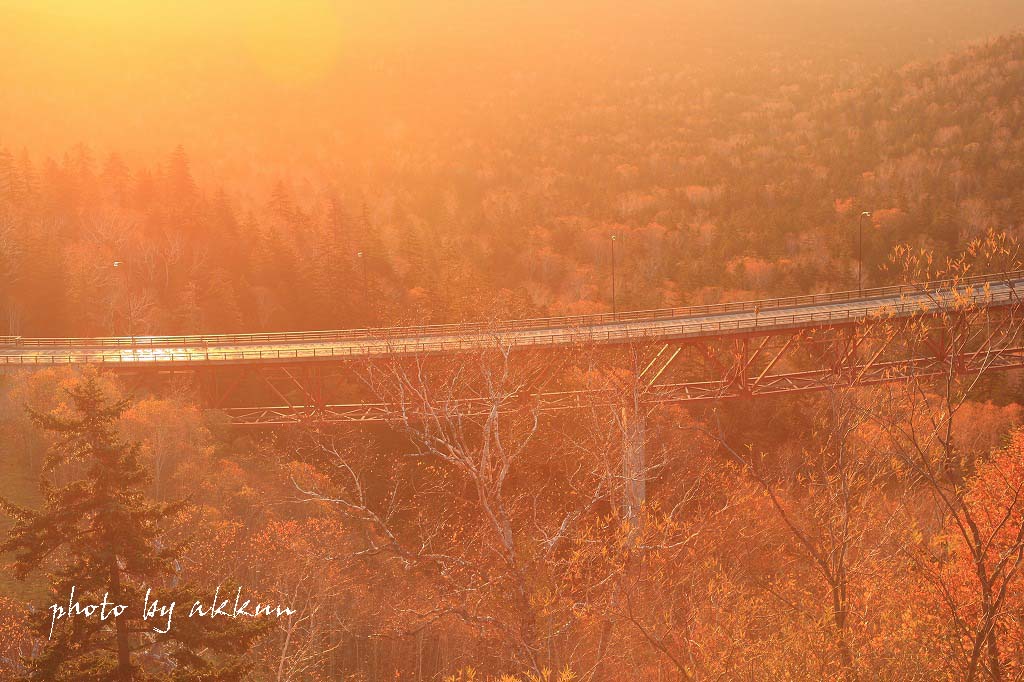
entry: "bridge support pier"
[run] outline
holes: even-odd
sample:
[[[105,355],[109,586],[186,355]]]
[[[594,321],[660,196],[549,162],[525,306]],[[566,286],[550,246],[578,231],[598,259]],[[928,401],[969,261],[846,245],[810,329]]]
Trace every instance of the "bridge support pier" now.
[[[642,521],[642,509],[646,501],[647,458],[646,454],[646,417],[639,399],[640,395],[635,395],[634,404],[620,407],[620,427],[622,431],[621,472],[622,479],[621,498],[621,512],[623,520],[629,524],[631,539],[639,532]]]

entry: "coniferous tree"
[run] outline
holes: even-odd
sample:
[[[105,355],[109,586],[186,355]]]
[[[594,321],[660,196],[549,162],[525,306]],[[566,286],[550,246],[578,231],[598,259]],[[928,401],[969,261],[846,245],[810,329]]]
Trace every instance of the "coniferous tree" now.
[[[32,626],[45,641],[42,651],[27,663],[28,679],[54,681],[155,681],[160,680],[222,682],[241,679],[245,671],[240,658],[263,628],[225,619],[198,624],[181,616],[166,633],[156,633],[153,620],[143,620],[143,603],[147,587],[159,591],[164,603],[176,601],[187,609],[197,592],[181,584],[175,570],[179,548],[162,541],[160,526],[179,510],[183,503],[154,503],[144,496],[150,477],[140,461],[140,443],[126,443],[118,437],[117,424],[129,401],[109,399],[97,374],[91,371],[67,391],[71,409],[45,414],[29,410],[34,425],[55,435],[54,442],[44,461],[41,488],[43,502],[41,511],[24,509],[0,498],[0,509],[16,520],[0,552],[15,554],[14,573],[19,580],[38,570],[46,570],[54,602],[69,611],[72,600],[83,606],[107,602],[108,619],[102,620],[98,611],[89,616],[77,614],[55,621],[49,609],[40,610]],[[109,615],[116,604],[128,606],[117,618]]]

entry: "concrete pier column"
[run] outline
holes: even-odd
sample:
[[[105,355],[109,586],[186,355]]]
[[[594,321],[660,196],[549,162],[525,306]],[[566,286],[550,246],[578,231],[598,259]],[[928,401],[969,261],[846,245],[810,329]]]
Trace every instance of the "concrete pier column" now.
[[[646,500],[646,417],[637,405],[621,408],[621,422],[623,431],[622,454],[622,516],[630,525],[634,534],[640,528],[640,511]]]

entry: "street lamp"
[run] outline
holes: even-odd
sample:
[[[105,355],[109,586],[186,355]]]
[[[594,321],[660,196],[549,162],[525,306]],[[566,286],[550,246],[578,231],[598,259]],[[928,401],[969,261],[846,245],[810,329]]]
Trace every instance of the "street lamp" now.
[[[871,212],[867,211],[862,211],[859,217],[859,234],[858,257],[858,294],[862,294],[862,276],[863,254],[863,226],[864,218],[871,217]]]
[[[364,252],[360,250],[356,255],[359,261],[361,266],[362,276],[364,288],[364,300],[367,295],[368,289],[368,282],[366,261],[364,257]]]
[[[124,271],[127,309],[128,328],[131,344],[134,345],[133,314],[131,302],[131,282],[130,265],[123,261],[118,260],[113,262],[113,268]]]
[[[615,251],[615,243],[618,235],[612,234],[611,237],[611,293],[613,312],[613,317],[617,314],[616,299],[616,295],[615,272],[616,268]]]

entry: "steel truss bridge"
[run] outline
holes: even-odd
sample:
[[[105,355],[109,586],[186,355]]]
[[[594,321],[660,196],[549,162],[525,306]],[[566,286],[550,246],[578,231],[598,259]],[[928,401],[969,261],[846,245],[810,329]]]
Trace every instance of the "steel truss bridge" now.
[[[135,388],[178,382],[197,388],[206,407],[224,410],[234,424],[265,425],[317,422],[381,422],[391,420],[400,406],[372,391],[359,369],[390,362],[421,367],[433,363],[467,362],[495,350],[519,356],[570,357],[575,363],[619,362],[625,348],[629,350],[633,375],[642,383],[644,400],[657,403],[705,401],[815,390],[838,385],[863,385],[950,372],[968,373],[1024,367],[1021,292],[1024,287],[1024,270],[989,275],[842,292],[668,309],[496,322],[324,331],[213,335],[64,338],[0,337],[0,371],[6,372],[72,365],[95,365],[120,373]],[[594,393],[604,390],[549,378],[536,384],[537,403],[547,410],[571,409],[593,403]],[[466,396],[444,398],[457,401],[463,410],[488,409],[494,398],[470,390]]]

